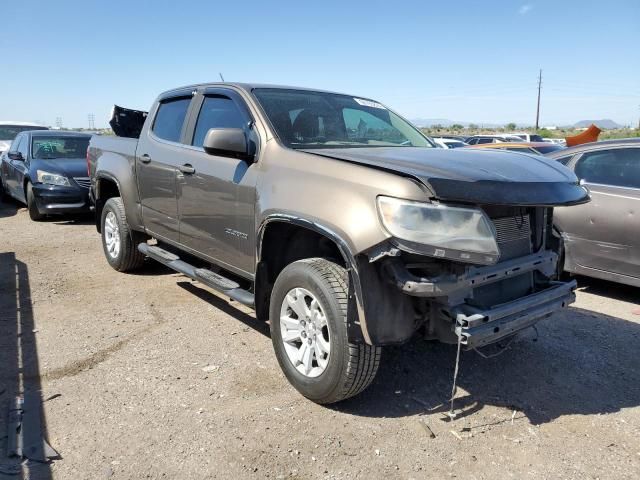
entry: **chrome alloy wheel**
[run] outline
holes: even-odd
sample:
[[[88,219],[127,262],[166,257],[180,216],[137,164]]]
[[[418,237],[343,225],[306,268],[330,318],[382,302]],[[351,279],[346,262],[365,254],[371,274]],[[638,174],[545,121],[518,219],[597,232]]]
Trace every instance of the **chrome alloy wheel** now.
[[[304,288],[294,288],[288,292],[282,303],[280,314],[280,326],[282,339],[286,353],[293,366],[302,374],[311,378],[320,376],[327,367],[330,353],[330,333],[325,311],[313,294]]]
[[[120,252],[121,244],[119,228],[115,214],[109,210],[105,218],[104,229],[104,238],[108,253],[113,259],[117,258]]]

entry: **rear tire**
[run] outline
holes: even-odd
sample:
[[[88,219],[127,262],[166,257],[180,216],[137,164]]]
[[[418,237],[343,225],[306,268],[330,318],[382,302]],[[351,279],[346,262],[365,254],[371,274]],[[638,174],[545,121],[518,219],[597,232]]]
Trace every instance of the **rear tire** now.
[[[27,182],[26,194],[27,206],[30,218],[34,221],[41,221],[46,216],[39,212],[36,202],[35,197],[33,193],[32,184]]]
[[[381,347],[348,342],[347,331],[348,276],[345,269],[329,260],[321,258],[310,258],[291,263],[280,273],[273,287],[270,304],[270,327],[272,341],[277,359],[287,379],[303,396],[319,404],[334,403],[356,395],[368,387],[376,375],[381,355]],[[307,348],[313,352],[306,359]]]
[[[126,220],[126,216],[123,203],[121,197],[114,197],[107,200],[103,208],[101,218],[101,234],[104,253],[107,260],[111,267],[120,272],[129,272],[140,268],[143,264],[145,256],[137,250],[137,244],[143,242],[145,238],[143,234],[131,230]]]

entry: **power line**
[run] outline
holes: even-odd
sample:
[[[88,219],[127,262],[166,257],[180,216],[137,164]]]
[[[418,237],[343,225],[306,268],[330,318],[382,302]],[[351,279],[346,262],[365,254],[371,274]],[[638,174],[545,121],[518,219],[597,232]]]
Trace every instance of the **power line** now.
[[[541,91],[542,77],[542,70],[541,68],[539,72],[538,87],[537,105],[536,120],[535,126],[536,132],[539,128],[539,124],[540,104]]]

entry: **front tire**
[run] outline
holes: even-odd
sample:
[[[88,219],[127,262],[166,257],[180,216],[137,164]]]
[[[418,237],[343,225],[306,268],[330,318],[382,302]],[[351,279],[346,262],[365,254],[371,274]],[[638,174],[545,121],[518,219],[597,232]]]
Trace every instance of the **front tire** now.
[[[39,212],[33,192],[32,183],[27,183],[26,193],[27,207],[30,218],[34,221],[41,221],[46,216]]]
[[[347,328],[348,276],[346,270],[333,262],[322,258],[311,258],[293,262],[282,271],[274,284],[270,304],[270,327],[272,341],[278,362],[290,383],[305,397],[319,404],[327,404],[337,402],[358,394],[369,386],[376,375],[380,360],[381,348],[364,344],[355,344],[348,341]]]
[[[101,218],[101,234],[104,253],[107,260],[111,267],[120,272],[126,272],[133,271],[140,268],[144,261],[144,255],[138,251],[137,244],[143,241],[143,236],[137,232],[131,230],[127,222],[123,203],[121,197],[114,197],[107,200],[103,208]]]

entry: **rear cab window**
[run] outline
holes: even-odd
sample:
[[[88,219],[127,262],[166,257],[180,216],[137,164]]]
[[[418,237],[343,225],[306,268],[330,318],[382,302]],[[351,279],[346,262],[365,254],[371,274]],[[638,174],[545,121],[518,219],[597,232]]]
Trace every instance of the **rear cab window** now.
[[[191,101],[191,97],[180,97],[162,101],[159,106],[154,121],[152,129],[153,133],[159,138],[165,140],[175,142],[180,142],[183,127],[189,106]]]

